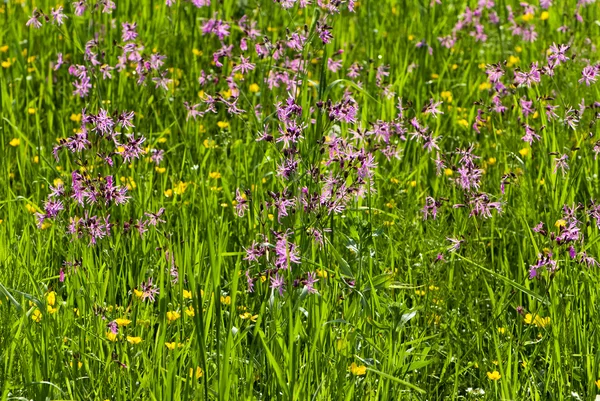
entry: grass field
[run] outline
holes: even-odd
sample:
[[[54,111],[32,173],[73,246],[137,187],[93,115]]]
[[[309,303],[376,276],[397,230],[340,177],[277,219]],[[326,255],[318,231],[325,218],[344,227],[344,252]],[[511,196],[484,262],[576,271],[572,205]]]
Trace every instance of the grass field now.
[[[600,274],[597,259],[600,248],[598,137],[600,8],[596,0],[432,0],[196,0],[138,1],[84,0],[72,2],[8,0],[0,3],[0,400],[594,400],[600,388]]]

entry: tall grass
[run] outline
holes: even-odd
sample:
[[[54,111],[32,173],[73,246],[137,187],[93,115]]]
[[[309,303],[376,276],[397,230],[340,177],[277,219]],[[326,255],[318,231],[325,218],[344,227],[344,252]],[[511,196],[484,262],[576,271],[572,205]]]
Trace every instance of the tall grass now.
[[[0,6],[0,339],[0,399],[197,400],[521,399],[534,400],[594,399],[599,387],[598,266],[587,268],[551,237],[532,230],[542,220],[546,231],[560,234],[565,205],[585,205],[578,213],[583,240],[574,243],[577,252],[598,256],[598,227],[585,213],[598,193],[598,165],[593,151],[596,108],[588,109],[575,131],[562,123],[567,107],[599,100],[597,86],[578,83],[584,65],[597,63],[598,5],[578,6],[575,1],[555,1],[545,19],[542,8],[515,18],[535,26],[539,38],[531,43],[509,33],[507,4],[518,14],[518,1],[497,0],[498,26],[486,23],[487,41],[479,42],[465,32],[449,50],[437,40],[449,34],[470,1],[360,1],[354,11],[328,17],[334,40],[325,46],[316,33],[325,11],[317,5],[286,9],[272,0],[218,1],[200,9],[183,0],[168,8],[163,1],[119,1],[111,15],[96,11],[77,17],[70,4],[64,4],[68,18],[62,27],[45,22],[40,30],[25,27],[35,8],[48,14],[55,1],[9,1]],[[84,108],[95,114],[99,109],[135,111],[135,132],[145,135],[148,153],[132,163],[116,162],[113,168],[92,164],[91,173],[111,174],[129,188],[130,203],[110,211],[119,224],[165,207],[165,223],[141,236],[118,229],[94,247],[65,233],[65,224],[57,220],[37,228],[34,213],[40,211],[56,178],[69,183],[72,171],[81,168],[75,155],[63,151],[58,162],[51,155],[58,138],[73,136]],[[396,140],[400,157],[388,160],[379,152],[371,187],[363,198],[353,199],[341,213],[313,213],[300,207],[282,219],[269,203],[286,188],[299,200],[303,189],[320,192],[322,183],[309,170],[327,161],[326,147],[333,137],[351,138],[353,129],[396,118],[398,97],[402,97],[408,113],[428,125],[448,166],[437,176],[432,152],[413,139]],[[212,54],[223,45],[214,35],[202,35],[201,26],[215,15],[232,25],[223,43],[234,45],[237,63],[242,33],[236,22],[245,14],[272,43],[305,28],[310,41],[298,54],[308,67],[296,91],[267,85],[269,73],[287,71],[276,59],[257,57],[248,43],[256,68],[238,78],[240,116],[232,116],[221,105],[216,112],[188,119],[184,101],[193,104],[224,90],[232,67],[225,57],[223,70],[215,66]],[[137,85],[133,63],[107,81],[94,74],[90,96],[77,98],[66,65],[54,72],[58,52],[70,63],[83,63],[86,42],[100,34],[106,62],[114,66],[120,53],[120,25],[135,21],[145,55],[164,53],[169,89]],[[489,108],[493,94],[484,66],[506,60],[509,80],[515,67],[527,71],[531,62],[544,63],[552,43],[569,43],[569,62],[531,88],[512,87],[504,115],[489,113],[478,134],[473,129],[478,109]],[[303,108],[299,118],[307,124],[297,150],[303,159],[296,175],[288,181],[277,174],[282,145],[255,139],[266,123],[276,133],[278,105],[290,96]],[[273,233],[289,230],[302,262],[284,271],[285,295],[271,288],[272,265],[248,263],[245,250],[263,234],[274,245]],[[480,189],[502,202],[502,211],[487,219],[470,215],[465,194],[456,184],[461,149],[471,146],[483,173]],[[348,89],[358,104],[357,124],[332,121],[323,103],[340,101]],[[529,267],[550,252],[559,270],[529,280]],[[136,293],[149,278],[161,289],[154,302],[143,301]],[[422,219],[427,195],[441,201],[438,219]],[[431,99],[444,100],[439,118],[423,117],[422,108]],[[530,146],[522,141],[524,123],[538,128],[542,139]],[[246,190],[249,209],[242,218],[235,213],[237,189]],[[570,169],[565,175],[553,171],[558,154],[568,154]],[[537,115],[522,116],[519,98],[534,99]],[[543,111],[545,103],[560,104],[559,119],[551,121]],[[130,320],[111,341],[108,324],[116,319]],[[201,70],[219,77],[219,85],[199,86]],[[360,79],[352,80],[345,74],[354,61],[363,67]],[[308,272],[317,274],[314,294],[302,283]],[[150,159],[152,148],[166,151],[158,167]],[[343,60],[339,73],[328,70],[327,58]],[[324,232],[323,247],[311,239],[311,228]],[[378,85],[378,67],[389,66],[384,84]],[[374,153],[384,146],[372,139],[364,146]],[[449,251],[449,238],[464,241],[456,252]],[[255,292],[247,291],[246,271],[254,277]],[[386,99],[382,88],[389,84],[396,95]],[[180,280],[173,282],[173,265]]]

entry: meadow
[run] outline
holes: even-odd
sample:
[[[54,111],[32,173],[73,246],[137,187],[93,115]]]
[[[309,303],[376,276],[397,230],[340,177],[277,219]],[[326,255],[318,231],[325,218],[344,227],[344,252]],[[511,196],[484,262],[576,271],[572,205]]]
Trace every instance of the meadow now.
[[[600,268],[599,137],[596,123],[600,116],[599,75],[600,5],[594,0],[77,0],[10,0],[0,3],[0,400],[595,400],[600,390]]]

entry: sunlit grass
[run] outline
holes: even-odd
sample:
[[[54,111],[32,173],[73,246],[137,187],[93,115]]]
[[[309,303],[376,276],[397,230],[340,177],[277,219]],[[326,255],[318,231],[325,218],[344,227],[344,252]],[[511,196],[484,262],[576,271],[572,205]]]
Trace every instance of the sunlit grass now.
[[[437,39],[450,34],[467,3],[474,9],[477,2],[446,1],[434,6],[428,2],[360,1],[353,14],[345,8],[328,20],[334,39],[324,46],[316,32],[325,12],[316,5],[285,9],[274,1],[216,2],[200,9],[183,0],[169,8],[162,2],[119,1],[112,14],[88,13],[78,18],[70,4],[64,4],[68,18],[61,27],[45,22],[40,30],[25,27],[35,8],[48,14],[57,3],[51,1],[7,2],[0,9],[0,399],[192,400],[223,399],[357,400],[362,399],[593,399],[598,390],[598,266],[588,267],[555,240],[566,225],[564,205],[583,205],[578,214],[583,239],[572,243],[578,255],[598,256],[598,227],[587,213],[598,194],[598,166],[595,156],[598,87],[579,82],[583,67],[597,62],[598,4],[578,8],[574,1],[555,2],[546,12],[537,5],[531,17],[514,1],[496,1],[500,26],[486,22],[487,41],[482,42],[463,31],[449,50]],[[129,204],[107,209],[121,226],[165,207],[164,222],[142,236],[118,229],[94,246],[65,234],[65,221],[48,219],[38,228],[35,213],[42,211],[51,186],[70,183],[72,170],[115,177],[116,183],[128,188]],[[397,118],[399,96],[404,102],[406,140],[393,137],[398,157],[384,157],[382,140],[367,139],[363,148],[377,156],[371,188],[339,213],[313,212],[301,206],[302,193],[319,193],[326,178],[329,145],[336,137],[351,138],[354,130]],[[133,132],[144,136],[146,154],[128,164],[116,153],[110,169],[92,154],[85,165],[64,149],[57,163],[51,149],[81,128],[82,110],[135,111]],[[95,74],[89,97],[76,96],[67,64],[54,71],[58,52],[68,63],[84,63],[85,43],[100,34],[106,63],[115,66],[121,53],[122,22],[136,22],[143,55],[165,54],[166,88],[156,87],[153,72],[146,86],[138,86],[133,60],[107,80]],[[291,97],[302,110],[297,118],[307,125],[297,149],[302,161],[290,181],[277,172],[283,156],[281,143],[256,140],[267,124],[277,137],[277,104]],[[296,56],[308,66],[298,87],[269,83],[270,73],[297,73],[271,57],[257,58],[254,44],[286,39],[287,31],[305,33],[311,40]],[[502,213],[493,210],[489,219],[470,215],[470,200],[456,182],[462,151],[472,145],[482,176],[480,190],[502,205]],[[302,261],[280,271],[286,283],[283,297],[272,287],[273,263],[244,261],[253,241],[269,240],[268,257],[273,257],[277,233],[288,233]],[[568,43],[570,60],[533,87],[510,87],[515,67],[528,72],[531,62],[545,63],[552,43]],[[494,93],[485,66],[506,60],[506,113],[490,113]],[[246,111],[234,116],[221,103],[215,112],[189,118],[185,103],[201,105],[208,95],[234,102],[233,87],[240,92],[236,106]],[[329,116],[326,102],[339,103],[348,89],[358,105],[355,125]],[[506,6],[511,4],[519,24],[535,26],[538,38],[532,43],[510,34]],[[430,153],[411,137],[413,116],[427,127],[441,149]],[[245,14],[262,33],[240,53],[242,31],[236,23]],[[215,16],[230,23],[231,36],[202,35],[201,26]],[[559,269],[531,281],[530,266],[549,253]],[[579,108],[582,97],[588,107],[576,130],[563,123],[568,107]],[[282,217],[271,194],[295,197],[298,206]],[[224,45],[234,45],[234,56],[218,68],[212,54]],[[256,68],[242,75],[232,71],[241,54],[249,55]],[[439,202],[437,219],[422,219],[428,196]],[[160,291],[154,302],[144,299],[143,286],[151,278]],[[541,139],[530,145],[522,140],[525,124],[536,128]],[[432,99],[443,102],[438,118],[423,111]],[[536,112],[524,116],[519,98],[533,99]],[[568,154],[569,171],[554,170],[558,156]],[[363,67],[357,80],[346,75],[354,62]],[[545,112],[547,103],[561,106],[552,121]],[[338,73],[328,69],[328,59],[343,62]],[[314,295],[306,284],[307,273],[315,274]],[[153,163],[152,151],[164,150],[164,161]],[[219,82],[199,84],[203,72]],[[437,152],[446,164],[436,175]],[[239,217],[239,202],[248,202],[248,210]],[[314,240],[314,229],[323,233],[323,245]],[[248,292],[247,279],[251,275],[255,292]],[[545,235],[532,230],[543,221]],[[357,174],[348,167],[348,186]]]

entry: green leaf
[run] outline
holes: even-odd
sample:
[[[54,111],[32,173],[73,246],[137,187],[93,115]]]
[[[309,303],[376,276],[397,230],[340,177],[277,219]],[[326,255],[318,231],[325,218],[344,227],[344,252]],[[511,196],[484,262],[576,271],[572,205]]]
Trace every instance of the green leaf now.
[[[258,332],[267,357],[268,362],[275,373],[276,378],[279,385],[281,389],[284,393],[286,397],[289,397],[289,390],[286,382],[284,379],[283,372],[269,348],[266,341],[264,332],[259,329]]]
[[[393,381],[399,384],[412,389],[422,394],[426,391],[410,383],[398,378],[370,367],[367,367],[367,371],[369,371],[379,375],[383,377]]]

